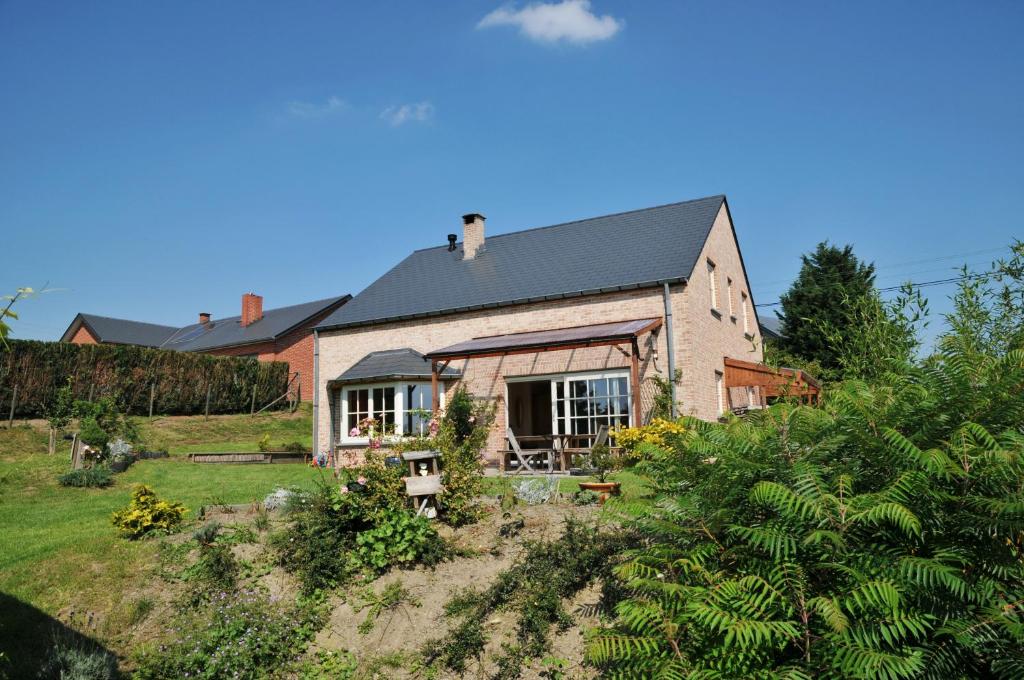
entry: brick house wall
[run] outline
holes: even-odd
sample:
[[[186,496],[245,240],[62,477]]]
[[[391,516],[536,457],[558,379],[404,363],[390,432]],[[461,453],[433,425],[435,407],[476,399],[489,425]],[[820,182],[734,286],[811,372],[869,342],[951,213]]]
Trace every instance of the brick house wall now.
[[[552,329],[642,318],[664,318],[663,289],[657,288],[611,293],[321,332],[320,337],[319,413],[316,435],[319,448],[325,449],[330,441],[330,416],[327,384],[370,352],[407,347],[424,353],[476,337]],[[676,366],[683,373],[677,392],[682,411],[708,420],[718,417],[714,371],[724,372],[723,360],[726,355],[758,362],[762,358],[756,321],[752,315],[749,321],[756,347],[744,335],[740,316],[735,323],[729,318],[727,306],[722,318],[715,318],[710,311],[705,258],[713,258],[721,281],[720,297],[724,302],[725,276],[732,278],[737,310],[740,291],[749,292],[728,214],[723,204],[689,285],[672,285],[670,295],[674,319]],[[484,456],[496,460],[497,451],[505,447],[505,378],[628,368],[631,360],[615,347],[598,347],[456,361],[450,367],[462,370],[462,379],[472,395],[494,399],[497,414]],[[664,327],[654,334],[641,337],[641,408],[645,418],[653,402],[652,376],[668,377],[666,331]],[[449,382],[449,391],[458,384]]]
[[[254,356],[261,361],[280,361],[288,363],[290,373],[299,372],[301,381],[297,385],[301,400],[311,402],[314,394],[313,365],[314,343],[312,329],[334,310],[324,312],[308,321],[300,327],[274,341],[214,349],[207,353],[224,356]]]
[[[92,334],[84,324],[82,324],[71,338],[70,343],[83,345],[86,344],[99,344],[97,339]]]

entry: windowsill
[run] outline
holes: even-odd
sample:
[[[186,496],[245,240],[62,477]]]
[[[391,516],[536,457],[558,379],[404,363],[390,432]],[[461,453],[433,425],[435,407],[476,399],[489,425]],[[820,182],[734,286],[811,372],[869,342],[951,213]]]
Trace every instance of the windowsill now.
[[[745,331],[744,336],[747,340],[752,340],[754,339],[754,335],[752,333],[746,332]]]
[[[737,316],[734,314],[730,314],[730,319],[733,324],[736,324],[738,320]]]
[[[716,308],[711,307],[713,308],[710,308],[711,314],[716,318],[720,320],[721,320],[722,316],[722,313]]]

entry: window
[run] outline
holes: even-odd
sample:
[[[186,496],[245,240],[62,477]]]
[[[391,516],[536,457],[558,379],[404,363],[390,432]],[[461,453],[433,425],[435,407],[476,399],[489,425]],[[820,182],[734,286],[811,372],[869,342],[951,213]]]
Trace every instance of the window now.
[[[727,301],[728,311],[731,318],[735,321],[736,314],[735,313],[733,299],[733,283],[731,278],[727,278]]]
[[[711,260],[707,260],[707,270],[709,283],[710,305],[712,310],[718,310],[717,286],[716,279],[715,265]]]
[[[715,381],[717,404],[717,412],[718,416],[722,416],[725,411],[724,379],[723,373],[716,371],[715,374]]]
[[[750,335],[748,305],[748,297],[746,293],[741,293],[741,309],[743,328],[744,334]]]
[[[612,427],[626,427],[630,425],[630,392],[628,375],[617,373],[610,374],[578,375],[559,377],[552,380],[555,421],[553,431],[557,434],[596,435],[601,426]]]
[[[411,436],[425,434],[429,425],[432,400],[430,383],[396,383],[379,385],[347,386],[337,392],[334,401],[334,415],[336,441],[350,444],[365,443],[370,436]],[[369,433],[360,425],[369,419],[373,421]]]
[[[760,401],[758,397],[757,388],[753,386],[747,386],[746,388],[748,408],[753,409],[760,408]]]

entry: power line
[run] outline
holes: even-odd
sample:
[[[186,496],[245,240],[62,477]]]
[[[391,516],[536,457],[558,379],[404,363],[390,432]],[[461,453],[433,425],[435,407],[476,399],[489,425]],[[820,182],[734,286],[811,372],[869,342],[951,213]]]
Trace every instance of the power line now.
[[[922,282],[908,282],[913,288],[921,288],[958,282],[981,278],[988,278],[996,272],[988,271],[990,272],[974,273],[965,276],[961,276]],[[878,288],[878,292],[890,292],[903,289],[907,284],[905,283],[900,285]],[[776,301],[771,303],[763,303],[754,305],[757,307],[771,307],[781,305],[781,301]]]

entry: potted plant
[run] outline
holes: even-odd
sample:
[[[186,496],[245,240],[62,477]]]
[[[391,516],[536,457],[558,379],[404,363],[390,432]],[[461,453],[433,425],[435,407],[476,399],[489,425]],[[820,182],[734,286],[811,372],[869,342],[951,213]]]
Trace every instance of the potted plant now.
[[[619,495],[621,488],[621,482],[607,481],[608,474],[619,467],[619,457],[613,454],[607,445],[602,444],[593,447],[588,457],[589,466],[595,470],[598,481],[588,482],[579,482],[580,489],[592,491],[598,494],[600,504],[604,503],[610,495]]]

